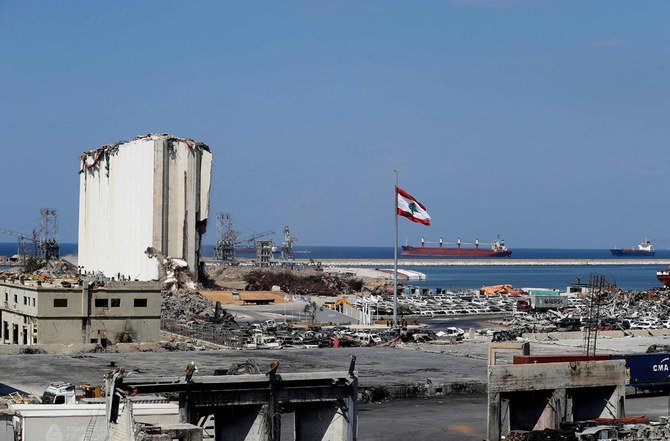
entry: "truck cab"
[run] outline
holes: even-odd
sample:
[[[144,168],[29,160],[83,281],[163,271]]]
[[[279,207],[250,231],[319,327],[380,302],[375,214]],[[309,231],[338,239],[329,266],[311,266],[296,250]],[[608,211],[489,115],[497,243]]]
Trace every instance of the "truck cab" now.
[[[57,382],[51,382],[41,398],[42,404],[76,404],[75,386],[71,383]]]

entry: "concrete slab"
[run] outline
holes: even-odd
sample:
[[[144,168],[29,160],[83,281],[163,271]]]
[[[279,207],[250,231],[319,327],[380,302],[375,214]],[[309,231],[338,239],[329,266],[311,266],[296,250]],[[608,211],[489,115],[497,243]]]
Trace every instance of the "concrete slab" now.
[[[75,356],[55,355],[11,355],[0,357],[0,383],[23,390],[28,390],[40,395],[51,381],[67,381],[76,384],[86,383],[101,384],[103,375],[113,369],[110,363],[143,373],[159,375],[184,375],[184,370],[189,361],[195,361],[201,375],[211,375],[215,369],[228,368],[234,363],[240,363],[252,358],[262,367],[269,366],[272,361],[279,361],[279,372],[311,372],[333,370],[348,371],[351,355],[357,355],[356,369],[360,387],[375,386],[390,384],[425,384],[428,377],[434,384],[456,382],[484,382],[486,377],[486,365],[485,356],[481,359],[445,353],[431,353],[418,351],[415,345],[412,349],[386,348],[288,349],[274,351],[220,351],[112,354],[84,354]]]

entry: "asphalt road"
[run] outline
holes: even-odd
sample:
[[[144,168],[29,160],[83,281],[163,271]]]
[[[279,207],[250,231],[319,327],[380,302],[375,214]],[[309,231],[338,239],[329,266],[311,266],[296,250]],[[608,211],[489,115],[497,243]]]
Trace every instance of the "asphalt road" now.
[[[425,399],[394,401],[385,403],[364,405],[359,407],[359,441],[395,441],[418,440],[467,441],[480,441],[486,437],[486,396],[453,396],[440,399]]]
[[[358,420],[358,441],[411,441],[428,440],[453,441],[480,441],[486,437],[486,397],[482,396],[465,397],[460,396],[441,399],[424,399],[393,401],[384,403],[363,405],[359,406]],[[282,414],[282,422],[281,441],[293,441],[293,414]]]
[[[486,437],[486,396],[478,395],[476,396],[454,396],[439,398],[394,401],[378,404],[367,404],[359,407],[359,440],[364,441],[402,441],[409,440],[480,441]],[[647,395],[627,399],[625,406],[627,416],[645,415],[652,421],[658,421],[659,416],[669,416],[670,404],[670,395],[652,396]]]

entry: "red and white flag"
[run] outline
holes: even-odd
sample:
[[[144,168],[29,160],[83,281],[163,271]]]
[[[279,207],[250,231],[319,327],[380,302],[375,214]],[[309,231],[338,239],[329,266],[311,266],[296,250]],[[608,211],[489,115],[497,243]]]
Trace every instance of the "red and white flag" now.
[[[396,187],[397,211],[397,215],[403,216],[414,222],[422,223],[428,227],[430,224],[430,217],[427,212],[425,206],[420,203],[415,198],[405,191],[398,187]]]

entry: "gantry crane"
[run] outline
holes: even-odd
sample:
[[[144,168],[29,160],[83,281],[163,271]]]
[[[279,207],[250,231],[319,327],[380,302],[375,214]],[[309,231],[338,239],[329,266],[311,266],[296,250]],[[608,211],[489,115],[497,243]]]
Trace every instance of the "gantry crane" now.
[[[0,233],[5,235],[9,235],[16,238],[18,243],[18,247],[17,254],[22,258],[22,263],[25,265],[27,258],[28,253],[27,248],[27,242],[32,242],[32,250],[31,255],[33,256],[37,254],[38,248],[38,236],[36,231],[34,229],[31,236],[18,232],[6,229],[0,228]]]
[[[217,213],[217,241],[214,250],[216,259],[222,261],[233,261],[235,252],[256,252],[256,240],[276,233],[273,231],[267,231],[255,234],[242,240],[238,240],[239,232],[233,229],[233,225],[232,214],[227,212]]]

